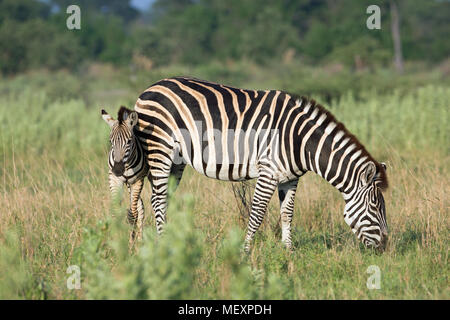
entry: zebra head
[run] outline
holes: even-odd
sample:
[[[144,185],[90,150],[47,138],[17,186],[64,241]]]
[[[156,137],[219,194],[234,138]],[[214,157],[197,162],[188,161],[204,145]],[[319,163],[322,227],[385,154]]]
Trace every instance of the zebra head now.
[[[136,112],[121,106],[118,112],[118,119],[114,120],[106,111],[102,109],[102,118],[107,122],[111,129],[110,137],[111,147],[109,154],[109,165],[113,173],[117,176],[122,176],[124,173],[126,165],[136,147],[136,140],[133,131],[133,127],[138,123],[138,116]]]
[[[383,252],[386,247],[388,236],[388,229],[386,221],[385,204],[383,196],[381,191],[387,187],[386,168],[385,163],[377,164],[371,161],[361,167],[353,189],[350,194],[346,197],[346,202],[344,216],[346,222],[352,229],[352,230],[363,243],[367,247],[376,248]]]

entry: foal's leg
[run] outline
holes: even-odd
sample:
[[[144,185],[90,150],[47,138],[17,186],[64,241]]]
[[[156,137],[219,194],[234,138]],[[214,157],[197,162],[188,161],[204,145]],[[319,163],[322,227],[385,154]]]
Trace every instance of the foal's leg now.
[[[144,178],[136,180],[133,184],[129,185],[130,201],[130,209],[128,212],[128,221],[133,227],[133,228],[130,234],[130,247],[137,238],[138,240],[142,239],[142,234],[144,215],[144,208],[140,194],[142,190],[144,182]]]

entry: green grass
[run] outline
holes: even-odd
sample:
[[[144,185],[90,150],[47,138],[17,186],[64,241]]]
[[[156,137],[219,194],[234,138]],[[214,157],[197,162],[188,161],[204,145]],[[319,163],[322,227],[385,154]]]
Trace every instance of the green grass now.
[[[340,95],[333,95],[329,105],[319,98],[361,141],[377,160],[387,162],[390,186],[385,195],[390,235],[389,247],[383,255],[362,248],[343,220],[343,201],[339,193],[317,176],[309,174],[302,178],[298,188],[293,225],[294,252],[288,252],[281,246],[277,195],[270,204],[269,211],[248,257],[241,254],[245,228],[230,183],[207,179],[188,168],[169,206],[167,232],[161,237],[157,237],[150,205],[150,189],[147,181],[143,193],[147,219],[144,240],[136,253],[130,254],[127,247],[128,233],[125,210],[127,200],[117,207],[111,203],[107,181],[108,128],[100,118],[100,106],[114,114],[122,102],[130,107],[141,90],[161,76],[188,73],[233,85],[255,88],[286,88],[259,69],[238,75],[236,66],[224,67],[219,65],[197,70],[174,67],[170,70],[156,70],[145,82],[140,73],[135,80],[114,78],[118,74],[113,70],[99,76],[89,74],[79,80],[68,74],[32,74],[29,81],[23,75],[10,81],[0,80],[0,269],[0,298],[51,299],[200,299],[450,299],[448,258],[449,236],[449,115],[450,87],[444,83],[421,85],[422,78],[431,79],[436,75],[425,75],[416,79],[402,78],[401,83],[416,83],[414,88],[407,90],[400,85],[387,91],[379,86],[358,92],[338,89]],[[65,272],[70,264],[81,267],[81,290],[69,290],[66,285],[69,275]],[[370,265],[379,266],[381,273],[381,290],[369,290],[366,285]],[[292,71],[288,76],[302,84],[301,76]],[[318,88],[326,84],[310,84]],[[67,86],[55,83],[67,81]]]

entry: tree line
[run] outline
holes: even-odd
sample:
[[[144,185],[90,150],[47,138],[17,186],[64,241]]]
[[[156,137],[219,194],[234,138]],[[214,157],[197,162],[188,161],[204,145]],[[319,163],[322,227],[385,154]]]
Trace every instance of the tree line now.
[[[258,64],[286,62],[299,59],[308,64],[339,63],[352,68],[390,66],[399,60],[435,63],[448,58],[450,51],[448,20],[450,13],[450,1],[364,0],[155,0],[144,12],[132,7],[131,1],[113,0],[0,0],[0,72],[5,75],[14,74],[37,68],[75,70],[85,63],[97,61],[124,67],[137,61],[149,67],[174,64],[198,65],[214,61],[227,61],[248,60]],[[66,7],[75,3],[81,8],[81,30],[68,30],[66,26]],[[373,3],[381,8],[381,29],[369,30],[366,26],[366,8]],[[400,45],[401,58],[396,48]]]

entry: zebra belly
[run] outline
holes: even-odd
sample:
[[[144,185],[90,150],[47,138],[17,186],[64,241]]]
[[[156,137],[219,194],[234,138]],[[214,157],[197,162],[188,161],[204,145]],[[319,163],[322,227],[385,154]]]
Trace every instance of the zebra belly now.
[[[274,155],[268,155],[265,149],[261,151],[255,147],[249,149],[248,145],[255,144],[252,140],[245,140],[240,143],[238,148],[221,148],[220,144],[210,143],[212,144],[205,143],[202,145],[197,144],[197,149],[195,146],[190,154],[183,154],[182,150],[189,150],[188,146],[183,146],[177,143],[174,149],[176,154],[179,152],[184,162],[192,167],[198,172],[208,177],[225,181],[239,181],[253,179],[258,177],[261,169],[262,163],[266,164],[270,163],[270,172],[274,180],[281,183],[293,180],[304,173],[300,172],[295,173],[284,167],[278,157],[267,159]],[[234,152],[235,149],[240,151]]]
[[[227,166],[222,166],[218,174],[216,170],[204,170],[202,165],[201,167],[191,165],[196,171],[210,178],[226,181],[243,181],[258,178],[259,174],[258,165],[250,165],[249,167],[248,174],[243,174],[239,172],[239,166],[235,166],[231,165]],[[283,171],[272,171],[272,178],[279,183],[284,183],[295,179],[304,174],[305,173],[301,172],[297,175],[287,171]]]
[[[208,163],[193,163],[189,161],[187,162],[198,172],[208,177],[220,180],[227,181],[239,181],[252,179],[258,177],[258,170],[256,164],[243,165],[227,164],[219,164],[210,162]]]

